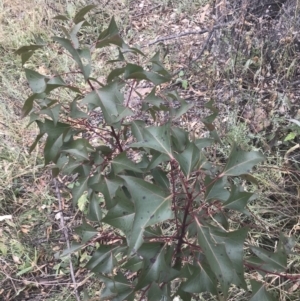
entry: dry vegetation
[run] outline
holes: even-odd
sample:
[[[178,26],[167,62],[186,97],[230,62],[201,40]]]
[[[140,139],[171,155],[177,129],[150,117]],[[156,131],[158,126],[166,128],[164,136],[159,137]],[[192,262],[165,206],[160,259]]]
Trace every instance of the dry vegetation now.
[[[249,205],[252,217],[237,216],[232,222],[253,225],[248,241],[272,250],[281,231],[294,239],[294,254],[289,257],[288,273],[300,276],[300,158],[299,149],[300,131],[287,120],[300,118],[300,1],[227,1],[223,0],[211,1],[199,0],[169,1],[146,0],[142,1],[118,0],[114,1],[94,0],[100,7],[90,14],[91,22],[97,25],[99,30],[108,23],[113,14],[120,26],[122,37],[132,45],[139,45],[149,55],[159,48],[165,57],[166,67],[175,74],[172,85],[187,99],[194,101],[195,107],[184,122],[197,135],[202,136],[204,129],[198,119],[204,114],[204,103],[212,98],[221,111],[217,124],[225,146],[218,148],[212,156],[221,161],[228,153],[227,145],[234,140],[246,150],[261,149],[267,157],[267,162],[254,174],[259,183],[258,199]],[[32,42],[32,33],[39,34],[49,41],[53,31],[57,33],[57,28],[52,19],[57,14],[67,12],[72,16],[76,9],[87,3],[81,1],[21,0],[1,0],[0,5],[0,168],[0,217],[13,216],[0,221],[0,300],[75,300],[68,262],[56,255],[65,248],[65,241],[57,218],[58,206],[51,177],[43,167],[43,160],[38,147],[31,155],[27,152],[36,134],[35,126],[26,127],[28,120],[19,119],[23,102],[28,94],[28,89],[19,58],[14,55],[15,49]],[[99,296],[99,282],[87,271],[82,268],[89,255],[85,253],[78,257],[74,256],[75,276],[84,301],[84,292],[91,296]],[[271,275],[266,283],[269,290],[278,290],[281,301],[300,299],[300,278],[295,281]],[[70,235],[76,240],[71,230],[80,219],[80,214],[73,211],[66,191],[64,208]],[[54,48],[47,59],[38,56],[32,66],[38,64],[41,72],[46,74],[49,69],[57,67],[56,53]],[[103,64],[107,58],[113,58],[113,53],[103,53],[97,58],[98,78],[107,74],[107,67]],[[228,300],[248,300],[246,295],[237,290],[232,290]],[[264,2],[287,2],[284,6],[273,5],[270,9]],[[261,277],[249,270],[248,278]],[[294,135],[292,140],[284,141],[289,134]],[[215,300],[203,296],[196,300]],[[137,90],[142,95],[144,86]],[[206,33],[198,34],[206,28]],[[64,69],[63,63],[59,68]]]

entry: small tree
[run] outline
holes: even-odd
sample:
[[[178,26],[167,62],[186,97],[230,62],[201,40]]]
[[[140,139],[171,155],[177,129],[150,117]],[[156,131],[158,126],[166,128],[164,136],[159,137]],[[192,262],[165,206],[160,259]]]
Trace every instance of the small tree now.
[[[217,296],[224,301],[232,284],[247,290],[248,286],[244,277],[244,267],[256,269],[261,273],[285,273],[287,255],[282,236],[275,253],[251,245],[247,258],[243,254],[248,229],[242,226],[234,230],[230,228],[228,218],[237,211],[247,215],[247,202],[255,196],[244,190],[238,180],[242,176],[248,175],[253,167],[264,160],[264,156],[258,151],[245,152],[234,144],[225,164],[221,165],[207,160],[204,150],[217,143],[221,143],[213,123],[219,112],[211,101],[205,106],[212,111],[211,115],[201,120],[211,135],[207,138],[191,138],[186,128],[177,121],[193,107],[175,92],[157,93],[157,87],[170,81],[171,77],[162,64],[158,52],[151,58],[146,67],[135,63],[136,57],[145,56],[141,51],[126,44],[121,37],[114,19],[89,47],[82,47],[77,34],[84,27],[91,25],[83,18],[95,6],[91,5],[80,10],[73,19],[60,15],[55,18],[72,26],[70,30],[62,27],[63,37],[52,37],[59,54],[71,56],[77,67],[70,67],[69,73],[46,76],[31,69],[24,69],[32,92],[23,105],[23,116],[30,115],[30,121],[37,124],[40,132],[32,146],[31,151],[45,134],[44,154],[45,164],[50,165],[54,177],[61,173],[76,176],[72,188],[73,204],[87,202],[86,219],[77,231],[82,236],[82,244],[72,246],[72,251],[80,250],[95,241],[95,237],[102,242],[94,252],[86,266],[98,275],[106,285],[101,294],[101,300],[166,300],[179,295],[182,300],[191,300],[197,293],[208,292]],[[109,61],[112,67],[104,85],[92,77],[92,54],[100,48],[115,46],[119,54],[117,60]],[[153,88],[134,109],[129,106],[136,85],[143,81]],[[23,66],[37,49],[49,48],[37,37],[36,44],[22,47],[16,52],[21,55]],[[261,283],[253,280],[251,284],[253,293],[251,300],[273,300]],[[65,78],[70,74],[80,74],[89,87],[90,91],[75,82],[67,83]],[[74,96],[72,100],[52,98],[53,90],[66,89]]]

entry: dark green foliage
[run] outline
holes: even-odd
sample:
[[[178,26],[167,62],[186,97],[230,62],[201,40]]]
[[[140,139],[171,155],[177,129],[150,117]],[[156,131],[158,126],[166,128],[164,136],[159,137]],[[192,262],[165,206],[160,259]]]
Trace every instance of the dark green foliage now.
[[[244,249],[248,228],[230,229],[228,219],[232,211],[238,211],[247,215],[246,204],[255,197],[238,185],[233,184],[232,178],[248,175],[253,167],[264,160],[264,156],[258,151],[245,152],[234,144],[224,166],[218,166],[206,158],[203,149],[221,141],[213,123],[219,112],[210,101],[206,106],[213,113],[202,121],[211,134],[209,138],[191,140],[185,128],[178,127],[176,122],[193,106],[173,91],[166,94],[156,92],[156,86],[170,81],[171,77],[160,62],[158,53],[149,60],[151,67],[147,69],[131,61],[133,56],[145,55],[139,50],[128,46],[119,35],[116,23],[113,18],[107,29],[101,33],[91,48],[81,47],[77,34],[82,26],[90,26],[83,16],[95,6],[91,5],[79,11],[72,21],[61,15],[55,18],[61,22],[72,23],[70,31],[64,28],[64,37],[53,37],[53,41],[59,44],[76,62],[78,69],[69,71],[79,73],[93,91],[85,92],[77,87],[77,83],[66,84],[63,74],[50,78],[30,69],[25,69],[26,76],[33,94],[24,102],[23,116],[29,115],[32,122],[36,122],[41,131],[30,150],[35,147],[43,135],[47,135],[44,149],[45,165],[51,164],[54,177],[59,174],[78,175],[72,189],[74,205],[85,195],[89,201],[85,221],[75,230],[82,238],[82,244],[72,246],[73,251],[83,248],[97,234],[103,241],[88,262],[87,267],[96,273],[105,284],[100,300],[133,300],[140,294],[149,300],[170,300],[171,296],[179,295],[184,300],[190,300],[194,294],[205,292],[226,297],[231,285],[235,285],[247,291],[247,286],[244,276],[244,264],[261,272],[285,272],[287,252],[283,246],[274,253],[258,247],[251,247],[253,257],[245,258]],[[96,88],[92,72],[92,51],[112,45],[118,48],[119,58],[110,62],[112,67],[106,84]],[[135,111],[130,108],[124,96],[124,89],[132,89],[132,85],[141,81],[147,82],[154,87]],[[251,300],[273,300],[262,285],[252,281],[253,293]],[[73,101],[51,100],[51,92],[55,89],[66,89],[75,95]],[[47,46],[31,45],[20,48],[16,53],[22,56],[23,65],[35,51]],[[91,114],[100,111],[104,123],[93,127],[89,122]],[[106,225],[110,233],[99,231],[98,225]],[[137,272],[139,276],[129,280],[126,275]],[[159,121],[158,114],[165,114],[164,122]]]

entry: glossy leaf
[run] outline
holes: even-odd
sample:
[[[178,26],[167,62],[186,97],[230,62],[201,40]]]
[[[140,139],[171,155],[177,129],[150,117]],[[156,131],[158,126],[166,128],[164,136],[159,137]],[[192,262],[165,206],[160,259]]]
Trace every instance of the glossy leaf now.
[[[43,45],[30,45],[26,46],[23,46],[16,50],[15,53],[15,54],[20,55],[27,52],[35,51],[36,50],[41,49],[45,46]]]
[[[127,158],[126,153],[125,151],[117,156],[112,160],[112,166],[114,170],[114,173],[117,174],[126,170],[128,170],[133,171],[138,173],[142,173],[142,170],[136,167],[136,164],[129,159]]]
[[[124,72],[125,79],[135,79],[139,81],[142,80],[147,80],[151,82],[155,85],[159,85],[168,81],[168,78],[165,77],[153,72],[145,71],[141,66],[133,64],[127,64],[126,68],[125,69],[125,74]]]
[[[286,271],[287,261],[287,256],[284,252],[280,252],[274,253],[255,246],[251,246],[251,249],[256,256],[260,258],[263,263],[260,267],[268,271],[277,271],[282,272]]]
[[[81,94],[80,90],[77,88],[67,84],[65,82],[61,77],[62,76],[54,76],[56,77],[52,77],[47,83],[47,87],[46,88],[45,93],[49,93],[53,90],[57,88],[63,87],[61,88],[67,88],[74,92]]]
[[[230,284],[231,284],[234,277],[234,267],[229,257],[228,257],[224,243],[216,243],[212,237],[209,228],[205,227],[197,221],[198,241],[208,261],[211,268],[218,280],[221,286],[222,291],[225,296],[227,296]]]
[[[244,191],[240,191],[239,187],[234,185],[232,185],[230,195],[226,202],[223,204],[224,208],[233,209],[243,213],[245,213],[245,207],[250,199],[253,197],[253,193],[246,192]]]
[[[244,249],[243,251],[245,241],[247,236],[248,228],[243,228],[238,230],[229,232],[212,231],[212,236],[216,242],[221,244],[224,243],[225,245],[226,252],[232,263],[233,271],[233,276],[232,283],[245,289],[247,289],[246,283],[244,279],[244,270],[243,255]]]
[[[135,288],[137,290],[141,289],[149,284],[153,282],[166,282],[169,277],[170,271],[170,267],[166,264],[165,257],[165,246],[159,248],[159,250],[153,257],[144,259],[145,264],[137,284]]]
[[[77,182],[74,186],[72,190],[73,202],[74,205],[76,205],[80,197],[87,191],[87,187],[88,177],[81,177],[83,178],[79,178]]]
[[[111,208],[110,209],[105,217],[104,216],[103,222],[104,222],[118,229],[119,229],[128,237],[132,229],[135,214],[134,205],[128,198],[124,193],[123,191],[119,189],[116,193],[114,200],[115,206]]]
[[[33,108],[34,101],[36,98],[36,94],[32,94],[34,95],[29,96],[24,103],[23,107],[22,108],[22,118],[26,117],[32,110]]]
[[[144,229],[148,226],[173,218],[173,213],[171,209],[171,197],[163,190],[158,186],[137,178],[126,176],[121,176],[124,180],[134,202],[135,210],[135,215],[133,224],[132,229],[129,240],[129,253],[135,253],[143,243],[143,237]]]
[[[244,174],[250,173],[251,169],[257,164],[263,161],[264,161],[265,158],[261,152],[255,151],[248,152],[241,150],[236,146],[234,145],[232,149],[231,153],[227,161],[227,163],[224,169],[220,175],[218,176],[221,177],[226,175],[229,176],[238,176]]]
[[[194,294],[198,294],[204,292],[209,292],[214,295],[218,294],[217,293],[217,279],[216,277],[209,266],[205,260],[204,260],[197,262],[197,266],[193,266],[192,268],[191,275],[188,275],[187,280],[187,281],[183,283],[182,288],[185,292],[191,293]]]
[[[177,160],[179,164],[181,169],[187,178],[188,179],[193,171],[195,166],[199,160],[200,158],[200,152],[199,150],[194,143],[190,142],[187,147],[182,153],[174,155]]]
[[[40,111],[40,114],[43,114],[48,115],[53,121],[55,127],[57,123],[58,122],[60,110],[61,108],[61,104],[58,104],[58,105],[51,107],[53,108],[45,109]]]
[[[165,100],[160,97],[159,97],[155,95],[156,90],[155,86],[151,91],[144,99],[144,101],[149,103],[157,107],[161,107],[159,106],[165,102]]]
[[[87,71],[87,70],[81,60],[80,56],[78,52],[73,46],[70,40],[64,38],[58,37],[53,37],[53,40],[57,42],[64,48],[69,52],[78,65],[84,76],[85,80],[87,80],[90,74]]]
[[[88,5],[84,7],[78,11],[73,19],[74,23],[77,24],[83,20],[84,20],[84,16],[91,10],[92,10],[92,9],[97,7],[97,5]]]
[[[75,228],[75,232],[82,238],[82,242],[85,243],[98,234],[98,230],[97,230],[86,222],[87,221],[83,220],[83,223],[79,226]]]
[[[30,69],[24,68],[27,80],[31,89],[33,92],[34,93],[41,93],[45,91],[47,86],[47,77],[46,77],[35,71]]]
[[[136,139],[138,142],[143,141],[144,137],[143,138],[144,129],[146,125],[144,121],[140,120],[134,120],[131,124],[131,130],[133,135]]]
[[[55,20],[68,21],[69,19],[67,16],[63,15],[58,15],[52,18]]]
[[[153,149],[162,153],[166,154],[171,158],[173,158],[171,146],[170,129],[170,127],[167,123],[166,125],[160,126],[155,126],[149,127],[145,129],[142,131],[143,139],[142,141],[131,144],[130,147],[139,148],[141,148],[140,147]]]
[[[78,159],[84,159],[89,160],[89,153],[93,152],[95,150],[94,149],[86,139],[76,139],[78,140],[71,141],[67,143],[64,143],[63,147],[62,147],[61,151],[65,152],[73,156]]]
[[[250,300],[251,301],[277,301],[277,299],[273,298],[266,290],[263,284],[258,282],[254,280],[250,280],[252,288],[252,296]]]
[[[87,264],[86,267],[87,268],[94,272],[99,273],[112,273],[113,269],[117,265],[117,261],[115,257],[114,252],[118,247],[119,246],[109,245],[101,245],[94,253],[92,257]]]
[[[110,278],[102,276],[100,278],[105,285],[105,287],[101,293],[100,301],[104,300],[119,301],[127,300],[128,301],[132,301],[134,300],[134,296],[133,292],[132,283],[127,280],[122,274],[118,272],[116,276],[113,277],[115,278]]]
[[[91,197],[90,197],[88,209],[87,218],[92,221],[99,222],[102,220],[102,211],[100,205],[99,198],[94,192]]]
[[[230,195],[229,191],[225,188],[228,184],[227,178],[225,177],[217,179],[211,179],[208,175],[205,179],[206,192],[205,195],[205,201],[208,202],[215,200],[219,200],[223,202],[227,201]]]

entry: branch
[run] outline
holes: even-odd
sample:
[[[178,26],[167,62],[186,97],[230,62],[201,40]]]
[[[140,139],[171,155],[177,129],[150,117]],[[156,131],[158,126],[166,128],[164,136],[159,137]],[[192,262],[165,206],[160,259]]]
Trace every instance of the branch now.
[[[190,31],[182,33],[159,38],[149,43],[142,46],[143,47],[149,46],[154,44],[168,40],[175,39],[186,36],[191,35],[198,34],[200,35],[208,32],[213,31],[220,28],[224,28],[227,25],[231,25],[234,23],[226,23],[224,24],[214,25],[212,29],[206,29],[198,31]]]
[[[60,224],[61,228],[63,231],[68,249],[70,249],[70,243],[69,239],[68,232],[67,228],[65,227],[63,214],[62,213],[62,208],[61,195],[58,186],[57,180],[54,178],[53,180],[55,185],[56,193],[59,205],[60,219]],[[72,281],[74,286],[74,290],[75,296],[77,301],[80,301],[80,297],[78,292],[77,289],[77,285],[74,273],[74,270],[71,258],[71,254],[68,255],[70,262],[70,272]]]

